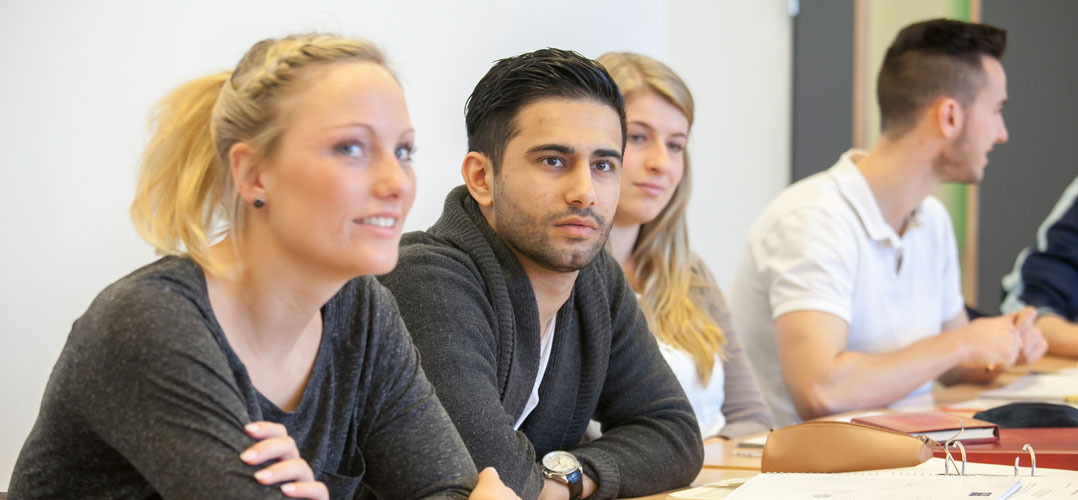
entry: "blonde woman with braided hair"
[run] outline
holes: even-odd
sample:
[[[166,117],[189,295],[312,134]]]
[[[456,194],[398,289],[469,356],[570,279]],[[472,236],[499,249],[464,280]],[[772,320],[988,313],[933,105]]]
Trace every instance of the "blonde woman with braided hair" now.
[[[477,476],[467,450],[423,374],[392,297],[369,275],[386,273],[396,265],[401,226],[414,198],[415,178],[411,163],[414,135],[402,91],[378,49],[368,42],[325,35],[309,35],[257,42],[232,71],[203,77],[179,86],[161,102],[153,116],[152,137],[144,154],[131,213],[137,230],[165,257],[108,286],[77,320],[50,378],[37,420],[18,458],[10,486],[12,498],[352,498],[362,485],[387,498],[465,498],[473,488],[472,498],[516,498],[491,469]]]
[[[693,97],[684,82],[664,64],[646,56],[630,53],[607,53],[598,59],[614,78],[625,98],[628,128],[621,183],[621,193],[607,246],[619,263],[639,297],[641,307],[668,363],[681,383],[693,407],[704,438],[715,436],[730,438],[770,429],[770,417],[745,354],[732,330],[728,305],[703,261],[689,249],[685,213],[691,188],[691,171],[686,147],[694,115]]]

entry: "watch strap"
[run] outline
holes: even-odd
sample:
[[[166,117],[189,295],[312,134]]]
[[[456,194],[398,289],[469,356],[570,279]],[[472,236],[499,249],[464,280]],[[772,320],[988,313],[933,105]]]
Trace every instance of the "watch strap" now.
[[[569,500],[582,500],[583,478],[583,473],[582,468],[578,467],[575,471],[570,474],[565,478],[569,491]]]

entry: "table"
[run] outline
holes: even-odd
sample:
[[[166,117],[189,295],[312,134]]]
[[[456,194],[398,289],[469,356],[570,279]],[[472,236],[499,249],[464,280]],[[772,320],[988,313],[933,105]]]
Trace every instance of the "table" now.
[[[728,479],[744,477],[751,477],[759,474],[759,470],[728,469],[707,467],[705,466],[690,486],[694,487],[721,481]],[[688,488],[682,488],[674,490],[668,491],[642,497],[638,497],[630,500],[665,500],[668,494]]]
[[[1030,365],[1012,367],[1002,374],[994,381],[988,384],[980,384],[968,383],[958,384],[948,387],[934,389],[932,393],[933,401],[936,407],[943,405],[953,404],[975,399],[985,391],[1005,386],[1013,382],[1023,375],[1033,372],[1053,372],[1068,368],[1076,367],[1076,359],[1057,356],[1045,356],[1036,362]]]
[[[738,447],[742,441],[761,435],[756,434],[733,440],[726,440],[719,438],[710,438],[704,441],[705,457],[703,467],[691,486],[696,486],[739,477],[750,477],[760,473],[762,449]],[[1004,386],[1013,382],[1029,372],[1052,372],[1076,366],[1076,359],[1053,356],[1046,356],[1031,365],[1011,368],[990,384],[958,384],[948,387],[938,387],[933,390],[931,404],[921,408],[906,408],[911,411],[925,411],[937,409],[941,406],[977,399],[982,392]],[[652,500],[664,500],[668,494],[676,490],[638,498]],[[858,411],[826,417],[824,419],[836,419],[865,411]]]
[[[739,448],[739,443],[747,439],[761,435],[761,433],[734,440],[726,440],[719,438],[709,438],[704,441],[704,469],[712,468],[759,471],[761,467],[762,448]]]

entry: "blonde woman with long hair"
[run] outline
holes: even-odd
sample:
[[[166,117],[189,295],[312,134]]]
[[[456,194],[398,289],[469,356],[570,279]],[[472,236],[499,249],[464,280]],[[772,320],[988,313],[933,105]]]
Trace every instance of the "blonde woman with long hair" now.
[[[625,98],[628,127],[619,201],[607,247],[620,264],[639,297],[639,301],[663,354],[681,383],[693,407],[704,438],[715,436],[730,438],[770,429],[770,417],[746,356],[732,330],[729,308],[705,263],[689,249],[685,214],[691,188],[691,171],[686,148],[694,116],[693,97],[684,82],[664,64],[646,56],[629,53],[607,53],[598,59],[615,79]]]
[[[152,136],[144,154],[131,213],[138,232],[165,257],[133,272],[105,289],[75,323],[45,391],[39,417],[19,456],[11,483],[11,498],[353,498],[361,484],[388,498],[467,497],[515,498],[490,469],[477,479],[472,460],[422,372],[391,295],[369,275],[386,273],[395,266],[402,223],[414,199],[415,178],[411,163],[414,133],[401,89],[377,48],[366,42],[321,34],[258,42],[232,70],[183,83],[161,102],[154,116]]]

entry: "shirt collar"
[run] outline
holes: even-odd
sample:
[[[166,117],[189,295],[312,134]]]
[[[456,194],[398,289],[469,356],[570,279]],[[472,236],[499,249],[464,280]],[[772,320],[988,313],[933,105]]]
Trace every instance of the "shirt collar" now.
[[[860,170],[856,167],[855,162],[860,160],[867,152],[859,149],[849,149],[827,173],[837,185],[841,194],[854,210],[862,224],[868,236],[875,241],[885,241],[894,247],[902,247],[902,239],[886,221],[872,192]],[[922,225],[921,209],[919,206],[911,215],[906,227],[906,233]]]

